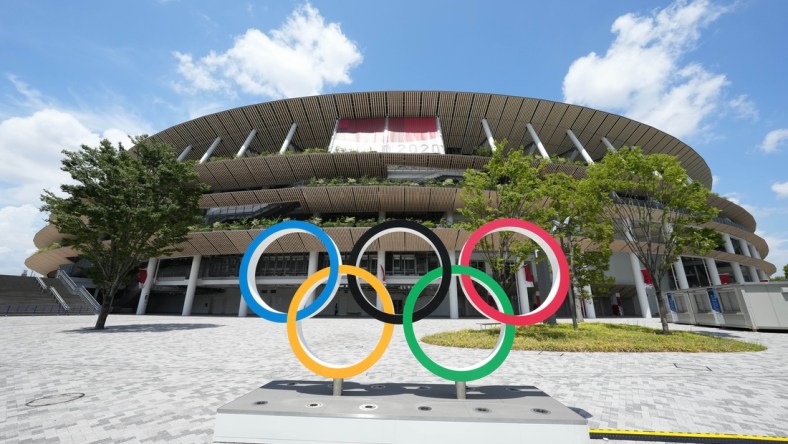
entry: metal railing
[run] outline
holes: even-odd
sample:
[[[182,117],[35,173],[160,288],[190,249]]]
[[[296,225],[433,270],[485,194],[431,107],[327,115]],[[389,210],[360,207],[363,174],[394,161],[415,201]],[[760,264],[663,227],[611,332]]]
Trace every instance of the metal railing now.
[[[94,313],[91,307],[83,306],[67,311],[59,304],[0,304],[0,316],[21,315],[65,315],[88,314],[94,314]]]
[[[58,302],[66,311],[70,311],[70,307],[69,306],[54,287],[50,287],[49,290],[50,292],[53,296]]]
[[[36,275],[35,279],[40,288],[41,288],[42,292],[46,292],[48,288],[48,287],[41,277],[37,276]]]
[[[100,311],[100,306],[93,296],[88,292],[84,286],[76,284],[70,276],[61,269],[59,269],[56,274],[56,278],[60,280],[68,289],[73,294],[80,297],[94,312]]]
[[[69,290],[70,292],[75,293],[76,289],[76,284],[70,276],[61,269],[56,272],[56,278],[60,280]]]
[[[79,286],[77,291],[79,296],[96,312],[100,311],[101,306],[95,299],[87,290],[84,286]]]

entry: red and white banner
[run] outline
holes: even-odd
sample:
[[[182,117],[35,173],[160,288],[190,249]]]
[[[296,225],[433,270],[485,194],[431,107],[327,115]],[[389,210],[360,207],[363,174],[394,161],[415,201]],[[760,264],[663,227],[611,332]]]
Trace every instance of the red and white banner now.
[[[329,152],[376,152],[399,153],[425,153],[444,154],[445,150],[439,123],[438,117],[399,117],[396,118],[339,119],[329,145]]]

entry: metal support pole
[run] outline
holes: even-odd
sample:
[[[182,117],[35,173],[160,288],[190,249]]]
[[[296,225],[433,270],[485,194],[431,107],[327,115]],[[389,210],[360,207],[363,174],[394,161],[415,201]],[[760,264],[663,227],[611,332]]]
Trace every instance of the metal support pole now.
[[[279,151],[279,154],[284,154],[290,144],[297,127],[297,125],[294,121],[291,126],[289,132],[288,132],[284,141]]]
[[[221,141],[221,137],[217,137],[214,141],[203,156],[202,157],[199,162],[200,164],[204,163],[210,158],[214,151]]]
[[[550,162],[550,158],[544,146],[535,130],[530,122],[526,126],[534,142],[542,157]]]
[[[577,138],[570,128],[566,132],[569,137],[582,157],[584,158],[588,165],[595,163],[591,157]]]
[[[486,118],[483,118],[481,121],[482,126],[484,130],[487,140],[492,152],[495,152],[496,148],[495,142]]]
[[[150,258],[148,263],[146,275],[146,280],[143,285],[136,313],[138,315],[145,315],[147,304],[149,296],[155,277],[158,262],[158,258]]]
[[[333,379],[332,389],[333,387],[332,394],[334,396],[342,396],[342,392],[343,380],[342,378],[335,378],[336,379]]]
[[[240,158],[240,157],[244,156],[248,148],[257,132],[256,129],[252,129],[251,131],[243,143],[236,155],[236,158]]]
[[[456,394],[456,398],[459,400],[465,400],[466,398],[466,382],[462,381],[455,381]]]
[[[616,151],[616,149],[612,144],[606,137],[602,137],[602,141],[610,153],[615,153]]]
[[[202,255],[196,255],[192,258],[192,262],[182,311],[182,316],[187,316],[191,315],[194,297],[195,296],[199,274]]]
[[[178,157],[177,160],[179,162],[183,161],[190,152],[192,148],[191,144],[190,146],[189,144],[181,153]]]

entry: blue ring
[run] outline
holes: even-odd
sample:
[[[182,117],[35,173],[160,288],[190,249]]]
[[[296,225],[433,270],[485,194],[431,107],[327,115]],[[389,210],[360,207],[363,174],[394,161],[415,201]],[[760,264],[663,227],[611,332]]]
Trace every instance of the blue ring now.
[[[255,297],[256,287],[254,293],[249,285],[249,274],[252,273],[252,282],[256,281],[256,262],[253,270],[250,266],[253,257],[263,242],[267,241],[271,243],[280,237],[270,238],[285,230],[294,230],[313,235],[324,244],[328,254],[329,264],[329,275],[325,287],[313,303],[297,312],[296,320],[300,320],[308,318],[316,314],[330,302],[339,286],[339,267],[342,263],[338,248],[332,239],[321,229],[315,225],[302,221],[284,221],[276,224],[266,229],[254,238],[244,254],[239,271],[239,284],[242,295],[248,306],[259,316],[270,321],[280,323],[287,323],[287,314],[271,309],[258,301]]]

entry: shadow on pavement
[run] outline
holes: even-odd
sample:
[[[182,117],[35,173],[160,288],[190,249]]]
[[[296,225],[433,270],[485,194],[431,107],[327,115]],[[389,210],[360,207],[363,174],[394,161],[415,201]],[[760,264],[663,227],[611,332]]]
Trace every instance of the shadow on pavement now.
[[[593,417],[593,415],[585,410],[581,408],[577,407],[567,407],[582,417],[586,419]]]
[[[119,325],[107,326],[102,330],[96,330],[91,327],[64,331],[64,333],[94,333],[98,334],[109,333],[130,333],[153,332],[163,332],[222,327],[223,325],[206,323],[166,323],[162,324],[141,324]]]

